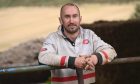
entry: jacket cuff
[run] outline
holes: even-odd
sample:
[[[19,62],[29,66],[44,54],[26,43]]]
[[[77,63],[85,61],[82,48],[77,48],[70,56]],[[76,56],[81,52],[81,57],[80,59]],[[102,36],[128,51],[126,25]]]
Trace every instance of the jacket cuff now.
[[[75,61],[75,58],[77,57],[69,57],[68,62],[68,68],[72,68],[73,70],[75,67],[75,63],[74,65]]]
[[[103,61],[102,55],[99,53],[95,53],[95,54],[97,57],[98,61],[97,65],[101,65]]]

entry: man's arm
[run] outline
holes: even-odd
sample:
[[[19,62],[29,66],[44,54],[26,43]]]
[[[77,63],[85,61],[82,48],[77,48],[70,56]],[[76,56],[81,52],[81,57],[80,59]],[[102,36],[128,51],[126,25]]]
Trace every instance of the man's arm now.
[[[117,54],[115,50],[111,45],[106,43],[102,40],[99,38],[101,37],[99,37],[94,33],[93,32],[94,36],[93,37],[94,41],[93,39],[94,43],[94,51],[93,55],[96,55],[98,60],[97,64],[101,65],[100,64],[102,65],[112,61],[114,58],[115,56],[116,58]]]
[[[92,37],[94,46],[94,51],[92,55],[86,59],[86,61],[88,64],[89,65],[93,67],[93,66],[98,65],[102,65],[112,61],[114,58],[115,56],[116,58],[117,54],[114,48],[110,45],[106,43],[102,40],[101,41],[100,37],[98,37],[93,31],[93,39]]]
[[[57,42],[55,38],[55,37],[52,36],[54,35],[49,35],[43,44],[42,49],[41,47],[40,52],[38,58],[38,59],[41,64],[46,64],[52,66],[58,66],[63,67],[74,68],[78,67],[76,68],[83,68],[85,63],[85,58],[83,57],[75,56],[71,56],[57,54],[57,44],[54,42]]]

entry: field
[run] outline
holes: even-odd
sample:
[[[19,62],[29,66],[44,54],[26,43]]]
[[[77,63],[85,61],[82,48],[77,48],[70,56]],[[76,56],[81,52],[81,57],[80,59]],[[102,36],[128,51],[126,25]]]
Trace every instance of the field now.
[[[60,7],[52,7],[54,6],[46,7],[27,7],[20,6],[16,7],[2,8],[0,10],[0,51],[4,51],[13,46],[15,46],[22,42],[25,42],[29,40],[38,38],[42,37],[46,37],[50,32],[52,32],[56,31],[59,24],[59,19],[58,21]],[[130,4],[118,4],[114,5],[108,4],[83,4],[79,6],[81,11],[82,19],[82,23],[91,23],[100,20],[125,20],[129,19],[134,12],[135,6],[134,2],[133,4],[129,3]]]

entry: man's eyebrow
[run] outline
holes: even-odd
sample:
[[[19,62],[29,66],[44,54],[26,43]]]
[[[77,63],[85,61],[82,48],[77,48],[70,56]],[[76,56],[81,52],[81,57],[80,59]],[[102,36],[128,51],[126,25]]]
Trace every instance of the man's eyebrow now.
[[[67,14],[65,15],[63,15],[67,17],[71,15]]]
[[[65,14],[64,16],[71,16],[69,14]],[[79,15],[77,14],[72,14],[75,15]]]
[[[73,16],[77,15],[79,14],[73,14]]]

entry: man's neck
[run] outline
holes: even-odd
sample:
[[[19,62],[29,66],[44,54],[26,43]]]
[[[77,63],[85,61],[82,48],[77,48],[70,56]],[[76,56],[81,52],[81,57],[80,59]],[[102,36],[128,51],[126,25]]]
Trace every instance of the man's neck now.
[[[72,41],[74,42],[79,34],[80,34],[80,29],[78,32],[71,34],[67,32],[64,31],[64,33],[66,36],[68,38]]]

